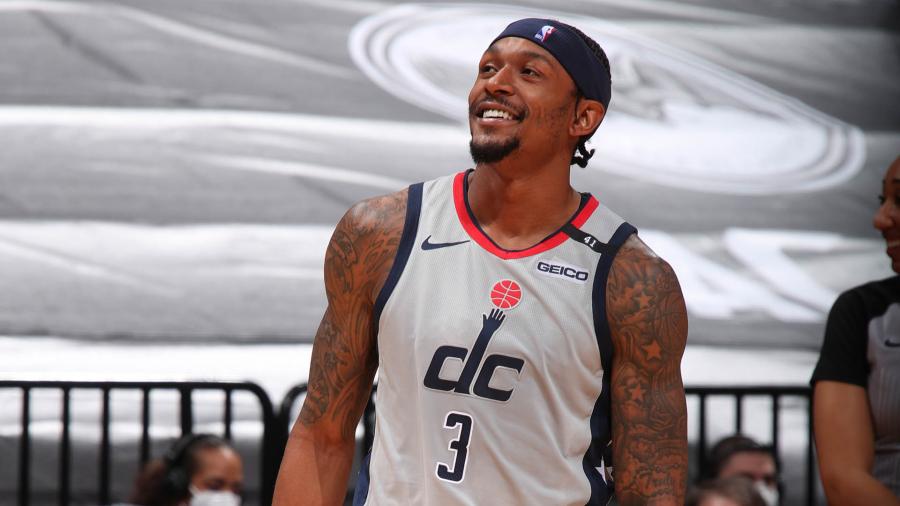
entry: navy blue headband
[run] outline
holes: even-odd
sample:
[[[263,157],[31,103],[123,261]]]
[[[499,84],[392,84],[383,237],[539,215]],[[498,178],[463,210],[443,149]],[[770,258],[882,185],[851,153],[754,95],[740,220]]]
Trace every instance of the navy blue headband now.
[[[502,38],[517,37],[526,39],[542,47],[552,54],[568,73],[582,94],[587,98],[603,103],[604,107],[608,107],[611,95],[611,83],[609,75],[600,61],[579,35],[560,22],[548,19],[526,18],[511,23],[491,44]]]

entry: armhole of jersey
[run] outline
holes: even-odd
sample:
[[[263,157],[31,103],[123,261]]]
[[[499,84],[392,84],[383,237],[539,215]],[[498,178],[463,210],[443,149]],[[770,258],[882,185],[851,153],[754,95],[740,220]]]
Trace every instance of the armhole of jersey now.
[[[594,327],[604,372],[610,371],[612,355],[614,351],[612,346],[611,333],[607,319],[605,289],[609,273],[614,259],[620,248],[631,235],[637,232],[636,228],[626,222],[620,225],[607,244],[612,252],[601,256],[595,273],[592,294],[592,306]]]
[[[636,228],[625,221],[618,228],[608,242],[609,253],[601,254],[594,277],[592,289],[592,308],[594,328],[603,370],[603,374],[600,394],[594,406],[590,420],[591,442],[582,462],[583,469],[590,484],[591,493],[588,505],[606,505],[612,497],[614,485],[606,481],[605,469],[616,464],[612,462],[611,447],[612,432],[611,427],[611,368],[613,349],[610,329],[607,318],[605,288],[612,263],[619,249],[630,236],[637,232]]]
[[[354,493],[352,505],[355,506],[364,506],[366,502],[368,494],[370,478],[369,474],[369,470],[371,455],[371,450],[365,457],[361,465]]]
[[[394,261],[388,276],[376,299],[373,311],[373,321],[375,330],[379,328],[381,314],[387,301],[397,284],[411,254],[417,233],[422,201],[423,189],[423,183],[418,183],[409,186],[406,212],[404,226]]]

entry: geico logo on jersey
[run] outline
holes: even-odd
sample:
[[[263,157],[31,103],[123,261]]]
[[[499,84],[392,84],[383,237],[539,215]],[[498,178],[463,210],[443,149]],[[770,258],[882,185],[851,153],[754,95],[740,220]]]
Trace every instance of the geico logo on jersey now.
[[[541,274],[550,277],[560,278],[569,281],[581,284],[585,283],[589,277],[589,272],[580,268],[564,264],[539,260],[536,266],[537,271]]]

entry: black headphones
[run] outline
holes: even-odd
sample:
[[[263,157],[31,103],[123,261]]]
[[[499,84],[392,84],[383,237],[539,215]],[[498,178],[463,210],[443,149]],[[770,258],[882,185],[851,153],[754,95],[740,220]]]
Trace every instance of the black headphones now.
[[[163,461],[166,468],[166,474],[164,480],[163,485],[174,497],[184,497],[189,495],[190,476],[187,467],[187,458],[192,448],[198,443],[202,441],[219,441],[219,437],[209,434],[189,434],[183,436],[172,445],[163,457]]]

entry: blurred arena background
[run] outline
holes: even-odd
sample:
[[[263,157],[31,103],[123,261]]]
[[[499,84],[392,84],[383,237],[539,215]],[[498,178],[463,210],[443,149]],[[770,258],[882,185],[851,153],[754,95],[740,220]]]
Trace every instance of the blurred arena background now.
[[[593,193],[639,228],[645,241],[672,263],[683,285],[691,321],[683,372],[687,385],[805,384],[814,365],[828,309],[839,292],[862,282],[891,275],[881,238],[870,226],[883,171],[900,152],[900,7],[889,0],[596,0],[409,3],[360,0],[81,0],[0,0],[0,339],[0,380],[251,380],[277,400],[293,385],[306,380],[312,337],[325,306],[321,263],[333,226],[352,202],[470,166],[465,100],[481,51],[510,20],[534,14],[574,23],[606,47],[614,71],[611,111],[592,142],[598,153],[587,169],[573,168],[576,187]],[[16,397],[0,397],[0,432],[15,435]]]

